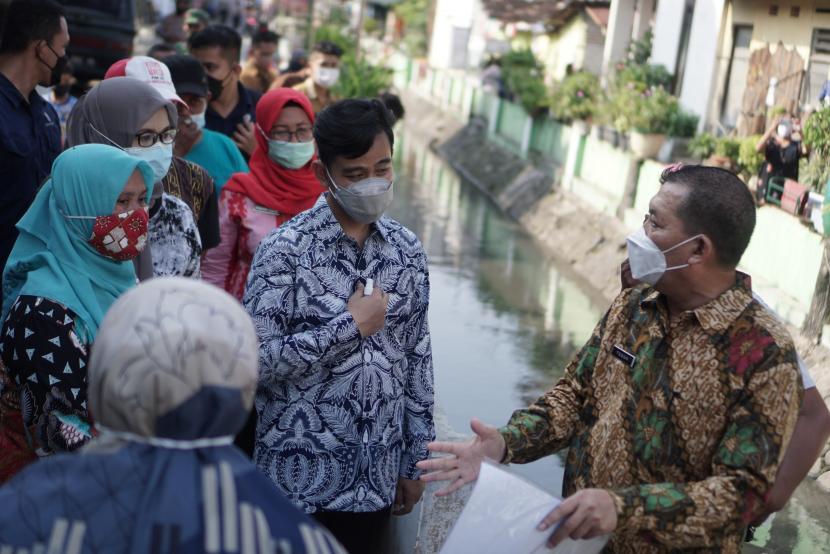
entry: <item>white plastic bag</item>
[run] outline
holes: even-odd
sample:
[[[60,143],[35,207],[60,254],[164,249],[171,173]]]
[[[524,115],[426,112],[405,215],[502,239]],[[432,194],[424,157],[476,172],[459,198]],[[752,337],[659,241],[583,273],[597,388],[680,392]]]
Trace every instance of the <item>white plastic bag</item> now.
[[[607,542],[609,536],[577,541],[567,539],[552,551],[546,550],[545,543],[553,530],[539,531],[535,528],[543,518],[562,501],[530,483],[486,460],[482,465],[479,476],[470,498],[441,550],[441,554],[505,554],[527,554],[539,552],[552,552],[558,554],[598,554]]]

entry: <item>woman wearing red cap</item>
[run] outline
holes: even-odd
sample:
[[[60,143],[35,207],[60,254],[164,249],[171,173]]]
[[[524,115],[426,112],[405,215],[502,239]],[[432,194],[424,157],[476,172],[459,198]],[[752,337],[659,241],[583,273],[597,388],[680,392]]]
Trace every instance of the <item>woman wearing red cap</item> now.
[[[241,301],[253,256],[261,240],[274,229],[301,212],[311,208],[324,189],[317,180],[311,166],[315,153],[313,134],[314,111],[304,93],[281,87],[264,95],[258,103],[256,111],[256,147],[250,161],[250,173],[235,173],[222,190],[219,205],[221,244],[206,254],[202,266],[203,279],[225,290]]]

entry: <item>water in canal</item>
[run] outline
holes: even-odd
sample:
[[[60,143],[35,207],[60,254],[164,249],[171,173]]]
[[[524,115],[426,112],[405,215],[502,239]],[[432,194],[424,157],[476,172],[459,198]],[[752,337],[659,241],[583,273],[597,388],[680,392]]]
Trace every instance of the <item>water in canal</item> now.
[[[431,294],[430,320],[435,368],[436,401],[455,430],[467,434],[471,415],[498,427],[506,422],[514,409],[525,406],[557,381],[568,361],[588,337],[607,306],[596,295],[580,286],[579,278],[550,261],[524,232],[471,184],[465,182],[415,134],[401,128],[397,134],[395,202],[390,215],[414,231],[423,243],[430,260]],[[812,482],[803,483],[785,509],[756,533],[756,541],[745,552],[789,552],[804,553],[830,552],[830,497],[818,491]],[[559,456],[552,456],[527,465],[512,465],[511,469],[557,495],[561,493],[562,467]]]

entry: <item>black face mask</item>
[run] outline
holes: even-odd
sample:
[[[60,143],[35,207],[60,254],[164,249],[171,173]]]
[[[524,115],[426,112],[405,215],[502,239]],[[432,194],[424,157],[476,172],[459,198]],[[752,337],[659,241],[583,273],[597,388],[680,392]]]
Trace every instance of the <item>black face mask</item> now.
[[[56,98],[61,98],[67,95],[70,91],[70,86],[66,84],[55,84],[53,91]]]
[[[230,73],[223,79],[217,79],[213,77],[208,75],[206,76],[207,80],[208,89],[211,95],[211,100],[217,100],[221,95],[225,87],[225,81]]]
[[[47,41],[46,46],[50,49],[57,59],[54,66],[50,66],[38,55],[39,61],[50,68],[50,80],[47,86],[55,86],[59,84],[62,75],[68,64],[68,55],[59,56]]]

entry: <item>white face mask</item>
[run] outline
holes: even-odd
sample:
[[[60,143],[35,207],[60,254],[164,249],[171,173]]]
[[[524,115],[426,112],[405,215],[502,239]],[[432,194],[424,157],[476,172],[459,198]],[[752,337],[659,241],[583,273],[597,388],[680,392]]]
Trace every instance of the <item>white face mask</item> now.
[[[155,182],[161,181],[168,173],[172,163],[173,153],[173,144],[164,144],[160,141],[150,147],[131,147],[123,149],[131,155],[146,162],[150,165],[154,172]]]
[[[791,126],[786,124],[779,124],[777,128],[777,133],[779,137],[784,138],[789,138],[791,134]]]
[[[340,68],[334,68],[318,67],[314,73],[314,82],[319,86],[325,88],[331,88],[338,81],[340,74]]]
[[[696,235],[662,251],[647,235],[644,227],[641,227],[626,238],[632,278],[653,286],[657,283],[666,271],[681,269],[689,266],[688,263],[675,266],[667,267],[665,254],[704,235],[701,234]]]
[[[192,122],[197,126],[197,128],[201,130],[204,129],[206,121],[206,115],[205,117],[206,112],[203,112],[199,114],[191,114],[190,118],[191,118]]]

